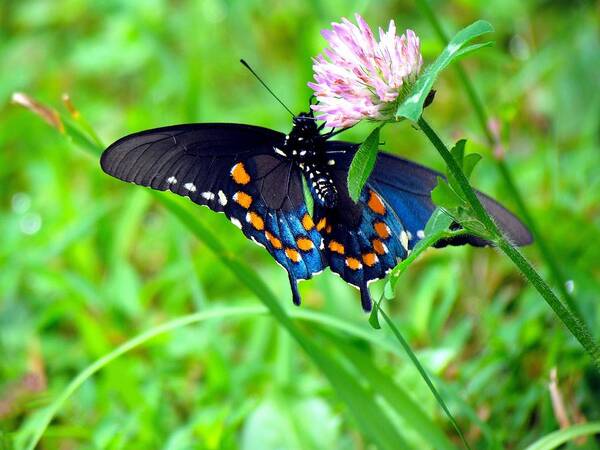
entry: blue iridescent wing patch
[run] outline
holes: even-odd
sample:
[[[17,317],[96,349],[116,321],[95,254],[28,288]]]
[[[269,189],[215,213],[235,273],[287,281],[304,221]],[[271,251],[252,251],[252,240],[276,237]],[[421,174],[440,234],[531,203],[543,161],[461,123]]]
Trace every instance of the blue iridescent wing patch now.
[[[333,211],[322,208],[315,208],[315,220],[325,239],[325,254],[332,271],[342,277],[346,282],[360,290],[362,307],[366,311],[370,311],[372,304],[368,289],[369,283],[385,276],[400,261],[408,256],[408,236],[402,223],[391,208],[375,190],[367,186],[363,191],[356,207],[361,209],[360,219],[356,225],[352,226]],[[338,192],[342,192],[342,186],[338,186]]]
[[[230,221],[240,228],[247,237],[259,245],[265,247],[278,263],[288,272],[294,303],[299,305],[301,300],[297,288],[297,281],[305,280],[322,271],[326,264],[322,256],[323,240],[307,210],[303,197],[301,175],[291,162],[279,161],[275,158],[267,155],[249,158],[246,162],[237,162],[230,171],[233,184],[230,194],[231,202],[227,205],[225,212]]]

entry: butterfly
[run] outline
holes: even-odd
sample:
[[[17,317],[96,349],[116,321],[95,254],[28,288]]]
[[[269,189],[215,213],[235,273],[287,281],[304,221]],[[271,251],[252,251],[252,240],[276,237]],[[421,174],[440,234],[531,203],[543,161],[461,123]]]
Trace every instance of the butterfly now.
[[[294,305],[301,302],[297,284],[328,268],[360,291],[362,308],[367,312],[373,307],[368,289],[369,282],[380,279],[409,254],[419,240],[423,239],[425,225],[435,208],[431,200],[431,192],[441,174],[413,162],[379,151],[374,168],[356,204],[349,196],[346,182],[350,164],[359,144],[331,140],[340,130],[323,132],[324,125],[318,126],[311,111],[294,116],[292,130],[287,134],[254,125],[219,123],[182,124],[143,131],[123,137],[108,147],[101,156],[101,167],[108,174],[121,180],[163,191],[168,190],[225,215],[247,238],[264,247],[288,273]],[[533,239],[526,227],[510,212],[485,194],[477,193],[484,206],[510,240],[517,245],[528,245]],[[438,243],[438,246],[467,244],[482,246],[490,244],[477,236],[465,235]],[[308,212],[303,189],[304,178],[314,200],[313,215]]]

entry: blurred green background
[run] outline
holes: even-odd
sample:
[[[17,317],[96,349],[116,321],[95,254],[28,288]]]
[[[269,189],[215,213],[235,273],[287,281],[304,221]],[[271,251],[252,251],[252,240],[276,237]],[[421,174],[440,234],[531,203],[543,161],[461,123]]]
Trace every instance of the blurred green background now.
[[[411,1],[224,1],[220,0],[168,1],[0,0],[0,431],[20,444],[34,426],[39,413],[81,369],[134,335],[178,316],[219,306],[260,305],[255,296],[143,188],[124,184],[101,173],[97,158],[81,150],[29,112],[9,103],[12,92],[23,91],[61,110],[61,95],[66,92],[106,145],[129,132],[170,124],[209,121],[251,123],[287,131],[291,119],[237,61],[245,57],[294,111],[307,110],[312,59],[325,45],[319,30],[358,11],[374,27],[395,19],[399,29],[412,28],[421,38],[425,61],[430,63],[443,47],[429,23]],[[219,448],[267,449],[372,448],[350,412],[315,365],[271,317],[251,316],[212,321],[177,330],[115,360],[76,392],[53,421],[42,441],[44,449]],[[469,58],[464,64],[493,118],[498,121],[507,164],[580,307],[597,338],[600,321],[600,56],[599,3],[591,1],[456,0],[431,2],[447,31],[452,33],[480,17],[494,24],[496,45]],[[430,251],[404,274],[389,313],[428,369],[473,448],[521,448],[560,426],[560,402],[552,402],[548,385],[553,367],[565,416],[571,424],[600,419],[600,377],[586,356],[537,294],[502,255],[491,249],[456,248]],[[344,345],[382,373],[382,385],[370,386],[375,392],[392,382],[411,396],[448,440],[458,443],[457,436],[418,373],[386,330],[370,330],[356,292],[328,271],[301,286],[303,309],[342,320],[387,345],[377,345],[312,322],[298,324],[334,354]],[[426,114],[448,143],[461,137],[469,139],[468,149],[485,155],[472,180],[475,186],[515,208],[455,71],[447,70],[437,84],[437,98]],[[223,216],[178,200],[258,273],[278,295],[281,305],[292,311],[287,276],[262,249],[250,244]],[[438,169],[443,167],[434,150],[419,132],[407,124],[384,130],[385,148]],[[410,448],[436,448],[429,440],[391,411],[396,427]],[[536,245],[523,250],[545,277],[554,283]],[[357,141],[367,136],[368,124],[348,131],[343,138]],[[574,448],[600,448],[590,438],[570,445]],[[338,355],[343,365],[356,361],[358,356]]]

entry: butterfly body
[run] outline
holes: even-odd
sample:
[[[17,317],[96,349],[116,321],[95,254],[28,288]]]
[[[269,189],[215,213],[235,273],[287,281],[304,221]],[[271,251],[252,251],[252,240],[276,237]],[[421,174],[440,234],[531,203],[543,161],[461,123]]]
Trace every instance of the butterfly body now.
[[[100,159],[103,170],[116,178],[160,190],[169,190],[226,215],[250,240],[264,247],[288,273],[294,304],[301,304],[296,282],[313,277],[327,267],[360,290],[363,309],[367,311],[372,307],[367,284],[386,275],[398,262],[406,257],[414,246],[424,235],[424,227],[434,208],[429,197],[439,173],[380,151],[374,170],[356,203],[349,196],[346,183],[349,166],[358,146],[351,143],[330,140],[334,132],[322,133],[310,111],[296,116],[290,133],[286,135],[266,128],[236,124],[199,124],[179,125],[140,132],[124,137],[108,147]],[[484,205],[513,242],[523,245],[532,241],[529,232],[512,214],[487,196],[478,193]],[[309,214],[303,193],[302,178],[306,180],[315,202],[313,216]],[[466,236],[463,240],[444,244],[488,244],[479,238]]]
[[[275,152],[293,161],[302,172],[317,202],[328,208],[336,207],[338,197],[336,188],[327,165],[336,164],[334,159],[325,160],[327,136],[321,134],[311,113],[302,113],[293,119],[293,127],[290,133],[285,136],[285,141],[282,149],[274,148]]]

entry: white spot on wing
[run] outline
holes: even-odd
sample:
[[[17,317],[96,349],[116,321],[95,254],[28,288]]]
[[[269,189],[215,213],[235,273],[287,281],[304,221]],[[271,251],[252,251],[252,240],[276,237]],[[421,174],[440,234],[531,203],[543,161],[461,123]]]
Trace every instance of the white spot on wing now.
[[[201,195],[204,199],[209,200],[213,200],[215,196],[214,193],[210,192],[206,191],[208,192],[203,192]],[[195,191],[195,188],[194,189]]]
[[[327,164],[331,166],[335,165],[335,163],[336,163],[334,159],[331,159],[327,161]]]
[[[242,225],[240,221],[237,218],[233,217],[231,218],[230,219],[231,223],[233,224],[240,229],[242,229]]]
[[[416,234],[419,239],[423,239],[425,236],[425,234],[423,230],[418,230]]]
[[[274,147],[274,149],[275,153],[276,153],[282,156],[287,157],[287,154],[280,149],[276,147]]]
[[[219,203],[223,206],[225,206],[227,203],[227,198],[223,191],[219,189],[218,193]]]
[[[185,189],[191,192],[195,192],[196,191],[196,187],[193,183],[189,182],[190,183],[185,183],[184,186]]]
[[[170,184],[175,184],[177,183],[177,179],[173,176],[171,176],[167,179],[167,183]]]
[[[408,250],[408,244],[409,238],[407,233],[405,232],[407,231],[402,230],[400,236],[400,241],[402,245],[405,250]]]

